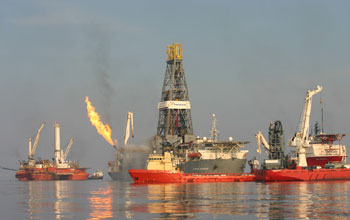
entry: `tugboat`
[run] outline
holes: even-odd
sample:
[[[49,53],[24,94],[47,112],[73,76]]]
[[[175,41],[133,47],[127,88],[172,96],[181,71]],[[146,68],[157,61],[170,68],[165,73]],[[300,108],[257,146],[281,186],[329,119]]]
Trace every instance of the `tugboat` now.
[[[285,164],[278,163],[278,160],[268,160],[269,164],[265,161],[265,165],[261,169],[253,170],[256,175],[256,181],[308,181],[331,180],[346,180],[350,179],[350,164],[346,164],[346,147],[340,143],[345,134],[322,134],[309,135],[309,124],[312,101],[312,96],[322,91],[322,87],[317,85],[317,89],[312,91],[308,90],[299,127],[299,131],[293,136],[288,144],[292,147],[296,147],[296,153],[295,157],[286,157]],[[270,149],[270,147],[262,136],[261,132],[257,134],[258,146],[261,139],[266,149]],[[273,162],[276,162],[278,166],[274,166]],[[339,144],[334,144],[335,141],[339,141]]]
[[[96,169],[98,170],[95,170],[91,176],[90,175],[88,179],[95,180],[103,179],[104,175],[103,177],[103,173],[101,169]]]
[[[48,160],[34,160],[34,156],[38,143],[40,136],[41,131],[43,128],[45,123],[43,123],[39,129],[33,146],[32,145],[32,140],[33,139],[29,138],[29,152],[28,161],[20,161],[20,167],[16,173],[16,178],[21,181],[40,180],[87,180],[89,175],[86,171],[87,168],[83,168],[79,166],[78,162],[74,162],[66,161],[67,156],[70,149],[73,143],[73,137],[67,146],[65,151],[61,150],[60,143],[60,129],[59,124],[55,122],[54,126],[55,130],[55,156],[52,162]]]

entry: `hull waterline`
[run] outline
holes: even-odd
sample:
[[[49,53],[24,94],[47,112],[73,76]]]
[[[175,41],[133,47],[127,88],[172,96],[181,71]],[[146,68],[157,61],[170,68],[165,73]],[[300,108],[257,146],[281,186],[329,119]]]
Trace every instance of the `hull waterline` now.
[[[208,173],[202,174],[204,173],[187,173],[185,174],[178,171],[168,171],[154,170],[136,169],[132,169],[128,171],[130,175],[133,179],[135,183],[194,183],[217,182],[250,182],[255,181],[255,175],[250,173],[222,173],[218,174]]]
[[[316,181],[339,180],[350,180],[350,169],[346,168],[339,168],[335,169],[314,169],[310,170],[306,169],[292,169],[270,170],[258,170],[255,172],[257,181],[269,182],[290,181]]]
[[[40,181],[59,180],[87,180],[89,175],[90,174],[85,172],[86,168],[33,168],[35,169],[25,170],[18,170],[16,173],[16,178],[20,181]]]

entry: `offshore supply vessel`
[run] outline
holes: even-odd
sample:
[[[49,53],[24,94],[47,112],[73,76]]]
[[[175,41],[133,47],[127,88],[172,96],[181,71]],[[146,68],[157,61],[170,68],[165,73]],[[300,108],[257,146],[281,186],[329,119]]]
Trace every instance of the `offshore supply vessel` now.
[[[215,119],[217,118],[213,114],[213,126],[211,139],[195,137],[192,126],[191,109],[185,74],[182,61],[182,44],[174,44],[168,46],[167,55],[167,64],[162,91],[161,100],[158,104],[159,114],[157,132],[155,140],[157,149],[159,153],[150,154],[148,159],[146,169],[130,169],[129,172],[135,183],[156,183],[179,182],[202,182],[253,181],[255,178],[254,174],[243,174],[245,166],[247,150],[240,150],[248,142],[233,141],[232,137],[227,141],[217,141],[218,133],[216,130]]]
[[[162,153],[158,154],[155,152],[149,155],[147,162],[146,169],[130,169],[129,172],[135,183],[175,183],[198,182],[234,182],[255,181],[255,175],[252,173],[243,173],[245,167],[248,150],[241,150],[247,142],[233,141],[231,136],[228,141],[217,141],[218,134],[216,128],[216,117],[213,113],[213,125],[210,139],[197,137],[195,142],[183,143],[174,142],[176,143],[162,142]]]
[[[147,163],[146,169],[130,169],[129,172],[135,183],[175,183],[198,182],[232,182],[255,181],[255,175],[250,173],[243,173],[245,167],[247,150],[239,150],[248,142],[228,141],[220,141],[206,140],[204,138],[194,143],[186,143],[173,146],[165,145],[161,154],[154,153],[149,155]]]
[[[328,180],[341,180],[350,179],[350,164],[346,164],[346,147],[340,143],[341,141],[345,134],[327,134],[323,133],[323,127],[321,134],[316,126],[314,135],[309,134],[309,124],[312,102],[312,96],[322,91],[322,87],[318,85],[316,90],[308,90],[307,93],[298,131],[291,139],[288,144],[292,147],[296,147],[295,156],[288,155],[284,158],[284,148],[282,147],[284,143],[283,137],[281,132],[271,136],[271,128],[269,134],[269,140],[270,144],[268,144],[260,131],[256,136],[258,144],[258,152],[261,141],[269,153],[269,158],[264,162],[261,169],[254,168],[252,160],[251,163],[252,170],[256,175],[256,181],[305,181]],[[276,138],[279,147],[270,146],[273,141],[271,138]],[[272,155],[271,150],[277,152],[279,157],[273,159],[270,155]]]
[[[59,125],[56,121],[54,125],[55,133],[55,156],[52,162],[49,160],[35,160],[34,157],[40,137],[41,130],[43,129],[45,123],[42,124],[37,133],[33,146],[32,145],[32,140],[33,139],[29,138],[29,152],[28,161],[21,161],[20,166],[16,173],[16,178],[21,181],[40,180],[87,180],[89,175],[86,171],[87,168],[83,168],[79,166],[78,162],[72,162],[66,161],[67,156],[70,149],[73,143],[73,138],[71,139],[64,152],[63,151],[60,146],[60,129]]]

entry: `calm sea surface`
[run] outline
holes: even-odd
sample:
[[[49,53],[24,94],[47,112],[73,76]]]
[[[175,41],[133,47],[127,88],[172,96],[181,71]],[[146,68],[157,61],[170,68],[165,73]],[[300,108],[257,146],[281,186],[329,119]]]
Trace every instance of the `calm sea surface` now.
[[[167,184],[135,185],[129,182],[112,181],[107,176],[105,180],[75,181],[51,181],[21,182],[5,179],[0,180],[0,219],[293,219],[297,218],[304,219],[331,219],[335,218],[344,219],[350,219],[350,182],[343,181],[331,182],[304,182],[282,183],[212,183],[190,184]]]

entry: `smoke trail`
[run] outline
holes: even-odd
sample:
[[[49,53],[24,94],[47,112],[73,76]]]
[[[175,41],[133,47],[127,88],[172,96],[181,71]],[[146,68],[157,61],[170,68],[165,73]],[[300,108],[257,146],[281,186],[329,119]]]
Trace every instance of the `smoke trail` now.
[[[90,36],[91,34],[93,48],[92,49],[93,53],[92,58],[93,71],[96,78],[97,88],[101,96],[101,104],[102,110],[101,114],[104,116],[104,120],[111,125],[111,104],[112,98],[114,94],[114,90],[111,84],[110,67],[110,63],[111,49],[110,42],[111,42],[108,29],[102,26],[95,26],[91,30]]]

